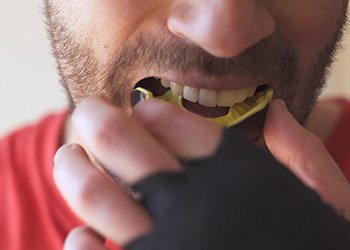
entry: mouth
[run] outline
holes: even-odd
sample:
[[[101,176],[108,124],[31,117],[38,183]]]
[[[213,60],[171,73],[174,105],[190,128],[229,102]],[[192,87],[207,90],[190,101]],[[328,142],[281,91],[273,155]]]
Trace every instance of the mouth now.
[[[139,101],[148,99],[157,98],[173,104],[181,108],[206,118],[220,125],[227,127],[232,127],[244,121],[265,109],[272,100],[273,92],[272,88],[268,84],[263,84],[248,88],[219,90],[200,88],[187,85],[161,78],[153,77],[149,77],[140,81],[135,85],[132,96],[132,106],[136,105]]]

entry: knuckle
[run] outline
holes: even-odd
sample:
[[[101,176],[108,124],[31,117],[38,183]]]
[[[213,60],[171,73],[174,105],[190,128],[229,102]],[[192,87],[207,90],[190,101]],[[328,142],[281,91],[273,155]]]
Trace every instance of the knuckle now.
[[[91,175],[87,177],[86,177],[79,182],[75,191],[75,195],[74,203],[78,210],[81,211],[85,211],[89,208],[94,208],[99,204],[101,197],[101,190],[102,184],[100,179],[99,176],[95,175]]]
[[[103,120],[98,122],[92,136],[92,143],[94,148],[100,148],[100,147],[104,148],[115,147],[120,139],[123,135],[127,129],[126,123],[127,119],[125,115],[120,112],[116,112],[116,113],[107,117]]]
[[[96,128],[93,134],[92,142],[95,147],[104,146],[108,146],[112,144],[113,144],[113,134],[114,133],[110,132],[114,130],[114,124],[111,123],[113,122],[107,121],[102,121]]]
[[[174,106],[175,105],[170,105],[161,101],[153,99],[149,101],[145,101],[142,105],[137,105],[134,109],[134,113],[141,117],[148,123],[154,122],[156,120],[162,120],[159,118],[165,115],[167,115],[172,114]]]
[[[164,107],[166,108],[157,108],[159,109],[154,111],[156,112],[149,112],[151,113],[147,114],[146,120],[147,119],[148,126],[149,126],[156,129],[165,125],[168,124],[169,120],[164,118],[170,115],[168,114],[173,114],[168,107]]]

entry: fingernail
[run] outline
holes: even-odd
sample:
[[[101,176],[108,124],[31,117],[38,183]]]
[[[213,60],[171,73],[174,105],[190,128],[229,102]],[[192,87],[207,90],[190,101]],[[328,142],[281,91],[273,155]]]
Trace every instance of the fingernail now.
[[[57,151],[54,157],[54,163],[55,165],[59,165],[62,161],[64,157],[65,154],[69,151],[73,150],[77,150],[81,147],[77,144],[68,144],[60,147]]]
[[[61,147],[56,151],[54,158],[54,165],[58,165],[61,161],[62,155],[62,150],[64,146],[65,148],[65,145]]]
[[[277,99],[273,100],[273,102],[274,104],[279,106],[279,107],[284,109],[288,109],[285,102],[283,101],[285,100],[280,99]]]
[[[270,115],[278,117],[284,117],[287,112],[289,112],[285,102],[281,99],[275,99],[271,104],[269,110]]]

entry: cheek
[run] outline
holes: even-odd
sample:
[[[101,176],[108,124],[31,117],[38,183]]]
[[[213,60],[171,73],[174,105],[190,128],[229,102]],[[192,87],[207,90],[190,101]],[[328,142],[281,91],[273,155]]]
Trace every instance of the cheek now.
[[[113,50],[113,51],[126,42],[126,41],[138,28],[151,10],[151,5],[146,3],[147,0],[90,0],[76,0],[72,1],[60,0],[55,0],[58,4],[63,22],[69,29],[76,40],[82,43],[88,41],[90,46],[94,47],[94,50],[102,53],[103,49],[107,52]]]
[[[279,25],[279,33],[289,41],[295,48],[301,61],[308,61],[312,60],[316,53],[325,47],[326,44],[332,39],[339,24],[338,23],[342,13],[343,3],[339,0],[299,0],[295,1],[283,1],[283,4],[273,10],[276,14]]]

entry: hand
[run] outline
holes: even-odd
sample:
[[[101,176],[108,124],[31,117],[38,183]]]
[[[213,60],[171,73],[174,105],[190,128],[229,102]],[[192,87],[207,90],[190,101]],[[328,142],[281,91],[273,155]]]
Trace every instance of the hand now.
[[[350,186],[348,182],[333,159],[328,152],[321,140],[297,123],[285,106],[284,102],[277,100],[270,106],[265,124],[264,135],[267,146],[276,159],[277,159],[299,178],[308,186],[319,194],[324,201],[332,206],[350,222]]]
[[[127,116],[123,109],[113,107],[101,98],[92,97],[82,102],[75,111],[73,117],[73,122],[84,142],[94,157],[113,174],[121,177],[131,185],[147,176],[163,171],[181,172],[182,168],[178,158],[189,159],[201,158],[213,153],[219,143],[221,131],[218,127],[188,112],[184,112],[169,104],[153,100],[144,104],[136,106],[131,117]],[[59,149],[55,158],[54,176],[57,185],[71,207],[87,224],[97,232],[107,238],[122,245],[148,232],[152,226],[153,222],[150,216],[140,205],[124,192],[100,171],[95,168],[84,149],[77,145],[66,145]],[[94,232],[86,227],[73,231],[66,244],[66,249],[79,249],[70,246],[85,244],[82,249],[103,249],[103,239]],[[79,243],[82,239],[86,243]]]
[[[75,117],[75,123],[86,144],[97,159],[113,173],[124,178],[131,184],[135,183],[145,177],[160,171],[183,171],[178,160],[179,157],[190,159],[206,156],[213,153],[218,146],[221,133],[218,128],[196,117],[164,104],[151,103],[138,106],[133,116],[129,118],[120,110],[113,108],[97,99],[93,98],[86,101],[78,107]],[[123,244],[149,232],[152,227],[152,218],[144,209],[93,167],[84,151],[77,145],[63,147],[56,158],[55,179],[61,191],[74,210],[86,221],[88,225],[100,234],[116,242]],[[314,176],[307,172],[300,171],[300,161],[288,159],[307,159],[305,166],[310,167],[311,158],[303,158],[301,153],[298,153],[300,142],[304,141],[306,135],[310,137],[313,143],[307,144],[306,148],[312,152],[325,152],[320,145],[314,143],[315,139],[302,128],[297,126],[280,103],[275,102],[270,109],[265,130],[267,144],[276,157],[290,167],[306,184],[320,192],[321,196],[338,208],[347,211],[346,202],[341,202],[337,198],[340,190],[348,193],[347,183],[337,169],[333,162],[327,170],[327,175],[321,175],[322,178],[314,180]],[[67,249],[80,249],[72,247],[82,240],[90,246],[82,249],[103,249],[103,238],[88,228],[80,228],[72,233],[66,242]],[[280,139],[291,139],[284,135],[286,126],[280,126],[286,120],[289,126],[294,125],[295,133],[301,135],[303,140],[297,140],[293,134],[291,143],[286,143],[284,150],[278,150],[281,146]],[[328,183],[338,188],[325,189],[314,183]],[[328,155],[323,161],[326,167],[331,159]],[[168,123],[172,116],[179,117],[172,123]],[[320,157],[314,153],[309,156]],[[278,116],[283,117],[279,122]],[[318,168],[319,164],[313,166]]]

